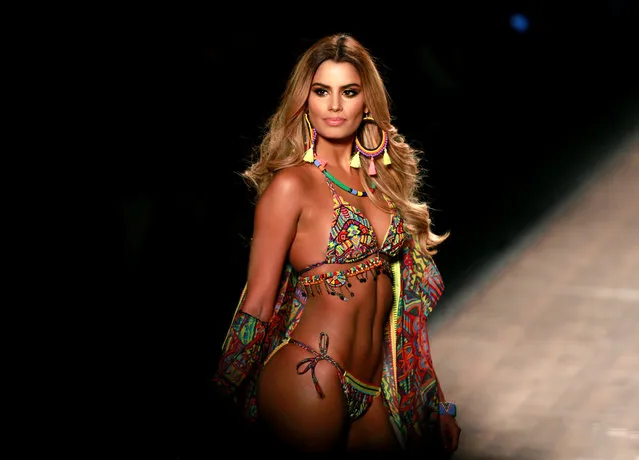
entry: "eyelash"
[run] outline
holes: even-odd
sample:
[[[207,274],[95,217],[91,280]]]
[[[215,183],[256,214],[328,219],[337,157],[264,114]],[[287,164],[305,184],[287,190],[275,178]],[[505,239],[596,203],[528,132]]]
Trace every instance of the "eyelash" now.
[[[348,89],[343,92],[346,94],[347,95],[345,96],[350,98],[356,96],[360,93],[356,90],[352,89]],[[315,94],[321,97],[327,93],[327,90],[326,90],[322,88],[318,88],[314,90]],[[347,94],[345,93],[350,93],[352,94]]]

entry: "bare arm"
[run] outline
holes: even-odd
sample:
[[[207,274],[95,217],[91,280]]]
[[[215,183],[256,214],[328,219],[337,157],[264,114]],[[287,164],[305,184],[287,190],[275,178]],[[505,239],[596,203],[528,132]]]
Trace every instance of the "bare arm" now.
[[[254,221],[254,229],[249,258],[246,297],[241,308],[245,312],[263,321],[269,321],[273,311],[276,293],[281,277],[282,270],[297,229],[297,225],[302,209],[302,196],[304,188],[301,179],[294,171],[284,170],[277,174],[269,186],[259,199],[255,210]]]

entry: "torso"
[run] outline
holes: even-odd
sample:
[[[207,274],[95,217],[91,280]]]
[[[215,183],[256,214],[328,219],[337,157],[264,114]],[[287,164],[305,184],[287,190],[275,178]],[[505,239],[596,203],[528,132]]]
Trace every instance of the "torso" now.
[[[393,302],[392,286],[388,266],[393,255],[393,248],[401,244],[403,229],[402,221],[390,207],[386,211],[375,206],[368,197],[358,197],[347,193],[336,186],[330,186],[325,177],[315,166],[306,165],[299,168],[299,174],[303,175],[307,192],[303,198],[304,204],[293,243],[289,252],[289,260],[296,271],[303,277],[320,276],[327,273],[342,273],[362,267],[362,274],[348,278],[351,287],[339,290],[344,293],[345,301],[338,295],[330,295],[323,281],[316,286],[315,295],[308,295],[302,318],[293,333],[293,337],[316,348],[319,332],[325,332],[330,336],[329,354],[351,373],[363,380],[378,383],[381,378],[381,364],[384,325]],[[335,236],[336,228],[344,230],[341,239]],[[379,266],[375,268],[366,267],[374,263]],[[341,212],[342,218],[336,219],[336,214]],[[360,282],[358,278],[365,278],[367,282]]]

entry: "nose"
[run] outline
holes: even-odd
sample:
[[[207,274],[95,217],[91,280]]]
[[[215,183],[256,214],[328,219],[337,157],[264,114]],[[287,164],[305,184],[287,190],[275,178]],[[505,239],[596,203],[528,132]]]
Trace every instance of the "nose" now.
[[[329,110],[334,111],[340,111],[341,109],[341,101],[339,97],[339,95],[333,95],[330,99],[330,103]]]

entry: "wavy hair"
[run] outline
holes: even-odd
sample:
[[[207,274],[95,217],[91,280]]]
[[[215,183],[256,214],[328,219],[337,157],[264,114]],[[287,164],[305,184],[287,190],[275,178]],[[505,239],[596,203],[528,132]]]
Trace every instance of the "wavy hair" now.
[[[448,237],[448,232],[442,235],[432,232],[429,205],[419,197],[424,172],[419,166],[419,156],[422,152],[410,145],[391,122],[389,106],[390,98],[373,56],[361,43],[348,34],[341,33],[322,38],[303,53],[292,70],[276,110],[267,121],[266,130],[261,142],[255,149],[257,159],[240,174],[250,187],[254,188],[259,197],[269,185],[278,170],[304,164],[303,157],[308,142],[308,130],[304,121],[304,115],[313,77],[320,64],[327,60],[350,63],[356,68],[360,76],[366,106],[376,123],[362,123],[358,133],[360,141],[367,146],[379,145],[380,139],[379,128],[389,133],[387,150],[392,162],[390,166],[377,166],[377,176],[368,176],[367,171],[370,160],[362,155],[359,171],[362,184],[375,204],[381,207],[385,205],[377,194],[371,193],[370,183],[394,202],[402,216],[406,227],[424,250],[431,255],[437,252],[436,247]]]

